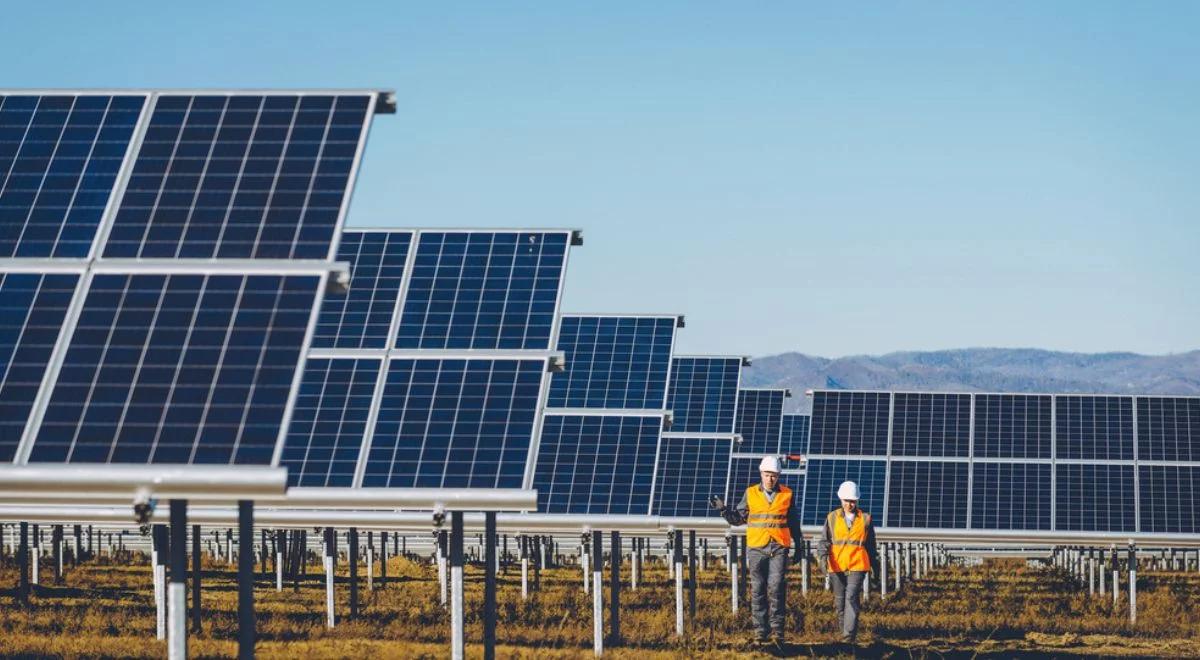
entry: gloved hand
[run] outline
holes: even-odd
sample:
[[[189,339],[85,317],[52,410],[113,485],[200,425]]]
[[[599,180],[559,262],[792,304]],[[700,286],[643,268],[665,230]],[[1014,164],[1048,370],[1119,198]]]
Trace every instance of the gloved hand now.
[[[709,501],[710,505],[719,512],[724,513],[727,508],[722,498],[715,496],[710,496]]]

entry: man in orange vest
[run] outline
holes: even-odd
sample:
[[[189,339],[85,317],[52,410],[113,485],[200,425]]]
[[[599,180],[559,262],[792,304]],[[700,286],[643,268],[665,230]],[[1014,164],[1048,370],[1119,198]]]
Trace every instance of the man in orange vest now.
[[[843,642],[853,644],[856,640],[860,599],[866,577],[872,571],[877,572],[877,554],[874,530],[870,514],[857,508],[857,503],[861,496],[857,484],[851,481],[844,481],[836,493],[841,502],[841,508],[831,511],[826,518],[819,550],[821,560],[826,563],[833,590]]]
[[[727,522],[733,526],[746,524],[746,560],[752,587],[752,612],[756,627],[758,645],[771,643],[783,647],[786,616],[786,572],[789,564],[788,553],[794,551],[798,559],[802,537],[797,505],[793,499],[793,490],[779,483],[781,462],[777,456],[765,456],[759,464],[761,483],[748,487],[736,508],[727,507],[718,499],[714,502]]]

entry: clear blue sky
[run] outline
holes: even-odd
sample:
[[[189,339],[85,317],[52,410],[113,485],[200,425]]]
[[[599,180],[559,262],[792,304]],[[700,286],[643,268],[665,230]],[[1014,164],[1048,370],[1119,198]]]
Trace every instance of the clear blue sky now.
[[[1200,3],[899,3],[883,7],[721,3],[427,3],[190,3],[186,5],[25,2],[6,7],[0,29],[4,85],[18,87],[376,87],[397,89],[400,111],[376,120],[349,219],[356,226],[582,227],[588,242],[573,254],[565,299],[567,311],[685,312],[681,351],[762,354],[794,350],[826,356],[974,346],[1028,346],[1079,351],[1179,352],[1200,347]]]

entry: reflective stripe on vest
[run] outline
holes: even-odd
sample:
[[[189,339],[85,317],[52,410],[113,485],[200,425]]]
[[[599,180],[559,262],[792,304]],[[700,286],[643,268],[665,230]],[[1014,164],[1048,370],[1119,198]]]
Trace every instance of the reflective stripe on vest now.
[[[793,494],[791,490],[785,486],[780,485],[772,501],[768,501],[760,486],[756,485],[746,489],[746,499],[748,507],[746,541],[747,548],[765,547],[772,539],[784,547],[791,547],[792,541],[790,531],[787,526],[787,515],[791,506]]]
[[[870,571],[870,560],[866,548],[867,532],[870,521],[870,515],[862,511],[858,512],[851,526],[847,527],[842,511],[839,509],[828,513],[826,523],[830,530],[832,548],[829,557],[829,571],[837,573],[849,571]]]

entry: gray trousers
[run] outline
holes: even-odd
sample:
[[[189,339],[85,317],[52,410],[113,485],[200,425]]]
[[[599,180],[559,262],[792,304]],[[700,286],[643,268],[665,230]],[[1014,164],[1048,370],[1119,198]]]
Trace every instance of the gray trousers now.
[[[865,579],[867,572],[863,571],[831,572],[830,579],[843,640],[852,640],[856,639],[861,596]]]
[[[765,639],[772,633],[783,636],[786,618],[786,581],[790,549],[778,545],[759,548],[747,548],[746,553],[747,568],[751,578],[752,612],[759,639]]]

